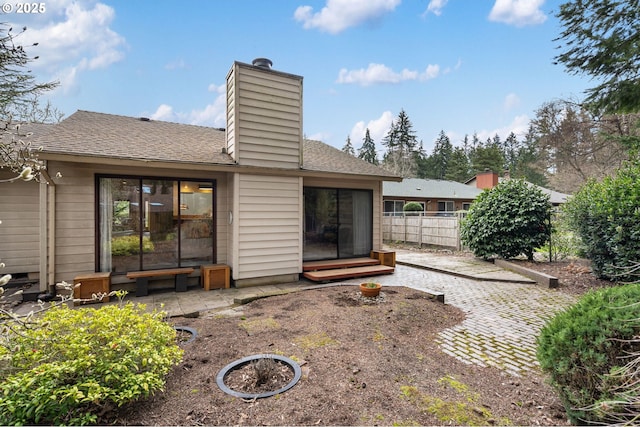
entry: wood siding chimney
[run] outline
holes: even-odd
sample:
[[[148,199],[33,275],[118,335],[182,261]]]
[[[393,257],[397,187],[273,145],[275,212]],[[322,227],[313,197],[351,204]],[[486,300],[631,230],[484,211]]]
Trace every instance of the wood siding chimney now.
[[[302,112],[302,77],[270,69],[271,61],[264,58],[257,58],[252,65],[235,61],[227,76],[227,125],[226,129],[227,153],[240,165],[292,169],[300,168],[302,164],[303,117]]]

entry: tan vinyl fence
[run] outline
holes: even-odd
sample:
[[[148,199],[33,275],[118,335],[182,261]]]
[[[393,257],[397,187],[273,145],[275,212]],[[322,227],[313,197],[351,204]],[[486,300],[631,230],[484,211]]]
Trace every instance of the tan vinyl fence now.
[[[383,240],[387,242],[394,242],[411,243],[419,245],[428,245],[439,246],[461,250],[462,246],[460,239],[460,222],[466,212],[447,213],[439,212],[426,212],[421,215],[387,215],[383,216]]]

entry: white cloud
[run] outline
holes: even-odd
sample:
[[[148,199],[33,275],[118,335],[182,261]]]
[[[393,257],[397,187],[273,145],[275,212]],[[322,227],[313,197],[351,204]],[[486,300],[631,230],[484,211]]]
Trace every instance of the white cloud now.
[[[505,98],[503,104],[504,109],[505,111],[509,111],[515,108],[520,105],[520,98],[514,93],[509,93]]]
[[[485,142],[489,138],[493,138],[497,134],[503,142],[509,135],[512,131],[519,138],[523,137],[528,131],[530,123],[530,118],[526,115],[519,115],[514,118],[511,123],[503,127],[494,129],[489,131],[487,130],[483,130],[476,133],[480,141]]]
[[[420,80],[429,80],[437,77],[440,73],[440,66],[436,64],[437,65],[432,65],[430,63],[422,74],[420,74]]]
[[[540,9],[545,0],[496,0],[496,1],[489,15],[489,20],[514,25],[520,27],[530,25],[542,24],[548,18]]]
[[[29,23],[28,30],[21,36],[20,43],[27,45],[38,42],[38,47],[33,49],[34,54],[38,55],[39,59],[30,64],[33,68],[43,69],[61,81],[61,89],[67,92],[73,89],[76,79],[81,72],[105,68],[123,59],[125,55],[122,49],[127,46],[124,38],[109,28],[116,15],[113,7],[97,2],[51,1],[46,3],[48,20],[44,21],[36,19]]]
[[[424,14],[432,13],[437,16],[440,16],[442,13],[443,8],[444,8],[448,1],[449,0],[431,0],[428,5],[427,9]]]
[[[418,80],[423,81],[435,78],[440,74],[440,65],[428,65],[426,69],[422,72],[407,69],[397,72],[388,67],[383,64],[370,63],[367,69],[348,70],[344,68],[339,71],[337,83],[348,84],[358,84],[362,86],[367,86],[375,84],[386,83],[396,84],[405,81],[411,81]]]
[[[150,115],[150,118],[154,120],[169,121],[175,121],[176,116],[175,115],[172,107],[166,104],[161,104],[154,113]]]
[[[303,24],[303,28],[308,29],[318,29],[333,34],[337,34],[350,27],[356,26],[366,22],[370,22],[380,18],[386,14],[393,11],[401,2],[401,0],[327,0],[326,6],[322,8],[320,12],[313,12],[313,8],[307,5],[298,7],[294,13],[294,19]]]
[[[370,136],[378,147],[382,140],[386,135],[394,119],[393,114],[389,111],[384,111],[379,118],[371,120],[367,123],[360,121],[354,125],[349,135],[354,146],[358,148],[361,146],[366,133],[366,129],[369,129]]]
[[[175,111],[172,106],[166,104],[162,104],[150,115],[150,119],[213,127],[226,127],[226,89],[224,85],[220,85],[210,84],[207,91],[216,93],[216,97],[212,103],[207,105],[201,109],[194,109],[188,112]]]

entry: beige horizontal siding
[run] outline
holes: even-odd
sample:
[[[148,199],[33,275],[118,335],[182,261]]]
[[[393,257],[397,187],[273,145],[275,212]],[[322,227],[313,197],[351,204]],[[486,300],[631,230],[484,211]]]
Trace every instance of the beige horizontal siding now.
[[[0,192],[2,200],[0,204],[0,248],[0,262],[5,263],[5,268],[0,269],[0,276],[6,274],[35,273],[39,271],[40,244],[39,205],[40,184],[34,181],[29,182],[17,181],[10,183],[0,183]],[[0,173],[0,179],[6,179],[13,176],[8,173]]]
[[[58,180],[56,186],[56,207],[55,278],[56,282],[63,281],[72,282],[75,276],[81,273],[95,271],[95,184],[93,170],[86,167],[78,167],[68,164],[55,164],[50,166],[50,170],[62,173],[63,178]],[[75,237],[69,237],[72,232]]]
[[[229,154],[241,165],[281,168],[298,168],[300,164],[302,137],[302,77],[262,70],[245,64],[235,63],[227,78],[227,147]]]
[[[236,220],[237,240],[237,254],[235,279],[248,279],[299,273],[301,269],[302,258],[301,251],[301,178],[290,177],[239,175],[237,189],[238,216]]]

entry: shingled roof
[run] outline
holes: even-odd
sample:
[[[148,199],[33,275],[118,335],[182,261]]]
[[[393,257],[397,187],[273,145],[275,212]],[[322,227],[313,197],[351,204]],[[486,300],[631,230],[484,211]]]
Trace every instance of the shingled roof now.
[[[191,164],[231,166],[235,164],[232,158],[223,151],[226,146],[224,129],[175,123],[79,110],[35,139],[34,143],[43,147],[43,158],[47,154],[129,160],[183,163],[187,167]],[[374,176],[396,180],[400,178],[382,168],[361,160],[319,141],[305,140],[303,146],[303,171]]]
[[[107,114],[84,111],[80,110],[58,124],[35,142],[43,147],[43,153],[134,160],[193,163],[234,164],[233,160],[226,154],[221,153],[225,143],[225,132],[219,129]]]
[[[359,158],[349,155],[338,149],[322,142],[313,140],[305,140],[303,150],[303,170],[366,175],[373,175],[392,178],[397,178],[393,180],[400,180],[401,178],[396,176],[392,173],[378,166],[374,165]]]
[[[437,199],[475,199],[483,190],[465,184],[453,181],[428,179],[406,178],[401,182],[385,182],[383,185],[383,196],[388,197],[432,198]]]

